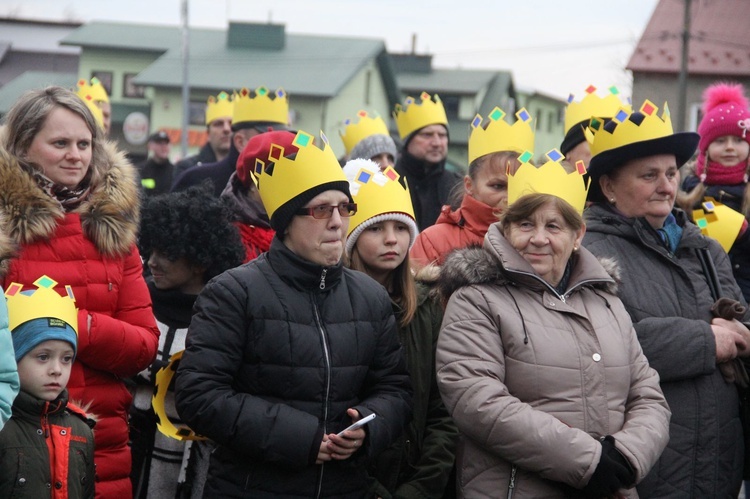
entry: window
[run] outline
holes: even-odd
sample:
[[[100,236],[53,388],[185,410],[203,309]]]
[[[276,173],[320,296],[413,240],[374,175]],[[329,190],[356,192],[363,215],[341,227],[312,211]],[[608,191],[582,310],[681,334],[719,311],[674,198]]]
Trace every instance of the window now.
[[[442,102],[448,119],[459,119],[459,111],[460,97],[457,95],[445,95],[439,94],[440,98]]]
[[[189,102],[189,125],[205,125],[205,114],[206,102]]]
[[[91,77],[94,78],[94,77],[98,79],[106,90],[108,96],[112,97],[112,87],[113,73],[110,71],[91,71]]]
[[[125,73],[123,76],[123,96],[131,98],[144,98],[145,94],[145,88],[144,86],[133,83],[133,79],[137,76],[137,73]]]

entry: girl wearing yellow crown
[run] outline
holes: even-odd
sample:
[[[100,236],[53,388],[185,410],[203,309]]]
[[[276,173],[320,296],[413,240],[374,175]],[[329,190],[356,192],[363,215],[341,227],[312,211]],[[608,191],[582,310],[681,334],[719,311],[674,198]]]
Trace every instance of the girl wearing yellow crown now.
[[[434,351],[442,318],[442,309],[435,299],[428,296],[429,289],[423,282],[416,282],[410,267],[408,250],[415,240],[417,232],[409,191],[390,167],[382,174],[377,163],[363,159],[356,159],[348,162],[344,168],[358,211],[351,219],[346,244],[346,252],[350,260],[350,268],[364,272],[384,286],[391,297],[393,308],[399,322],[399,338],[406,357],[413,390],[413,418],[404,435],[390,448],[377,457],[370,469],[371,479],[371,492],[379,497],[417,497],[441,499],[445,493],[454,461],[457,432],[443,404],[435,382]]]
[[[648,366],[627,313],[617,297],[615,280],[592,254],[580,246],[586,228],[581,217],[587,189],[579,173],[568,174],[560,163],[551,161],[539,168],[525,162],[509,180],[509,204],[500,221],[490,226],[482,248],[469,248],[453,252],[442,265],[439,286],[447,305],[438,342],[436,363],[438,384],[447,407],[461,433],[457,455],[458,483],[463,497],[637,497],[632,487],[646,475],[667,443],[669,411],[660,389],[656,372]]]
[[[482,124],[482,117],[477,115],[471,125],[472,130],[469,140],[469,169],[463,180],[454,192],[453,197],[458,197],[458,202],[444,206],[435,224],[425,229],[418,235],[411,252],[412,261],[419,267],[433,263],[440,265],[451,250],[481,244],[489,226],[497,220],[507,203],[507,172],[514,172],[520,164],[518,159],[521,152],[533,150],[534,138],[530,115],[523,109],[516,114],[520,118],[511,126],[504,121],[505,113],[496,107]]]
[[[589,128],[589,139],[593,156],[588,171],[592,178],[590,196],[594,202],[586,212],[588,228],[584,244],[597,256],[615,261],[621,270],[619,294],[632,320],[645,354],[660,377],[660,384],[672,411],[669,444],[652,472],[639,484],[638,493],[646,497],[738,497],[743,473],[743,432],[740,416],[740,389],[746,376],[743,364],[750,358],[750,313],[732,273],[732,266],[726,253],[715,239],[705,237],[680,209],[674,207],[679,181],[678,169],[693,155],[701,137],[692,132],[674,133],[668,113],[657,114],[657,107],[647,100],[639,109],[600,128]],[[725,310],[721,303],[734,304]]]
[[[106,141],[89,108],[71,91],[58,86],[25,93],[5,116],[5,132],[0,145],[0,217],[4,222],[0,229],[10,236],[18,251],[15,258],[3,266],[1,276],[4,287],[13,282],[29,286],[43,273],[59,282],[70,283],[77,299],[79,343],[69,385],[70,396],[89,406],[100,419],[96,443],[97,497],[116,498],[131,497],[130,466],[127,414],[132,398],[123,380],[149,366],[156,352],[159,333],[153,318],[150,299],[142,274],[142,263],[135,243],[139,216],[139,193],[134,169],[114,146]]]

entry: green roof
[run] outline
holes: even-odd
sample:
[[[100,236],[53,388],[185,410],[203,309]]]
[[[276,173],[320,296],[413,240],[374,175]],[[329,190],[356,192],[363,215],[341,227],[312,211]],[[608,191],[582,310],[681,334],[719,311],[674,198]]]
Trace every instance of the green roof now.
[[[434,69],[428,73],[412,72],[397,72],[397,79],[402,91],[407,93],[418,92],[429,89],[431,93],[439,93],[465,95],[474,95],[488,87],[493,81],[500,76],[510,81],[510,73],[505,71],[454,69]]]
[[[39,89],[52,85],[57,85],[73,89],[76,85],[78,79],[77,74],[54,72],[27,71],[0,88],[0,115],[6,114],[21,95],[28,90]]]
[[[189,77],[191,88],[213,89],[234,89],[262,84],[270,88],[282,87],[292,95],[319,97],[333,97],[366,64],[375,58],[385,79],[393,78],[383,66],[381,54],[386,50],[384,41],[376,39],[284,34],[282,42],[284,46],[280,49],[233,47],[227,45],[227,30],[191,28]],[[84,48],[118,49],[130,51],[164,52],[134,80],[137,84],[159,87],[180,87],[182,77],[180,43],[180,28],[152,25],[92,22],[76,30],[60,43],[68,45],[78,45]],[[394,81],[389,92],[397,99]]]

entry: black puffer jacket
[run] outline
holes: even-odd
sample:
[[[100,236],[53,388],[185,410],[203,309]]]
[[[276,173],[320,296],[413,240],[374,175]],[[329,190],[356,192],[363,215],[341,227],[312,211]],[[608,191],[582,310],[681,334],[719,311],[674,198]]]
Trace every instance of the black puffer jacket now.
[[[399,436],[411,416],[411,389],[388,293],[367,275],[338,266],[325,268],[300,258],[275,237],[270,250],[251,262],[212,279],[198,297],[188,334],[186,350],[177,374],[176,403],[180,417],[198,432],[215,440],[219,445],[212,458],[205,494],[209,497],[361,497],[366,489],[365,459],[379,453]],[[324,433],[339,432],[351,422],[345,411],[352,406],[364,416],[374,412],[379,416],[367,426],[365,445],[351,459],[314,465]]]
[[[717,367],[715,338],[710,325],[713,300],[698,258],[698,251],[709,250],[724,296],[745,302],[733,277],[728,256],[715,240],[704,237],[696,226],[688,222],[684,212],[673,209],[678,224],[685,229],[675,253],[670,253],[661,243],[658,235],[645,220],[624,218],[601,205],[594,205],[585,212],[587,229],[583,242],[585,247],[597,256],[615,259],[622,270],[618,294],[630,315],[643,350],[651,365],[659,374],[661,387],[672,412],[669,444],[660,459],[638,488],[641,497],[737,497],[741,483],[743,463],[743,445],[737,389],[725,381]],[[742,322],[750,321],[749,311]]]

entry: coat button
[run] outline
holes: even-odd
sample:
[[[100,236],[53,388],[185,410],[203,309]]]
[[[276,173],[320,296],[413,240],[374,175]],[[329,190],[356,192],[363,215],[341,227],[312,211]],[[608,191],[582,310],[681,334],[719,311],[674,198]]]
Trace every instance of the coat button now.
[[[595,362],[599,362],[601,359],[601,355],[598,353],[594,353],[592,357]]]
[[[64,429],[63,428],[60,432],[60,434],[64,436],[67,435],[67,431]]]
[[[58,482],[55,482],[55,488],[59,490],[60,489],[62,488],[62,483],[60,481],[56,481]]]
[[[26,479],[22,477],[18,479],[18,484],[21,486],[25,485],[26,481]]]

